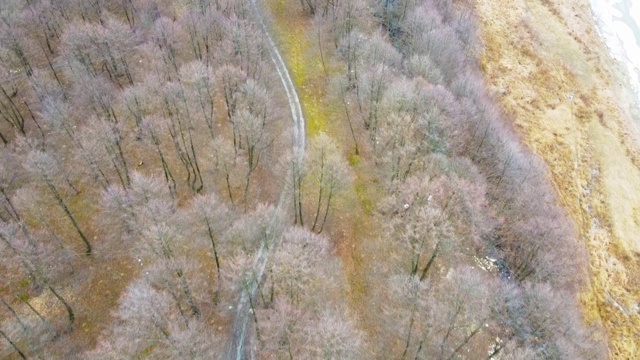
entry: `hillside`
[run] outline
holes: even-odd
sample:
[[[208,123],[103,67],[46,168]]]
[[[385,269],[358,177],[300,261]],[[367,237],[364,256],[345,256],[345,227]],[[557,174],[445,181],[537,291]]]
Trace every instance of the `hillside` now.
[[[602,322],[609,334],[609,348],[613,359],[636,359],[640,353],[640,316],[638,300],[640,296],[640,221],[640,143],[632,104],[633,98],[620,72],[597,33],[588,1],[570,0],[555,2],[535,1],[478,1],[476,7],[485,48],[482,64],[493,92],[507,114],[511,115],[524,141],[546,161],[562,203],[580,230],[580,238],[589,248],[591,287],[581,296],[585,311],[593,322]]]

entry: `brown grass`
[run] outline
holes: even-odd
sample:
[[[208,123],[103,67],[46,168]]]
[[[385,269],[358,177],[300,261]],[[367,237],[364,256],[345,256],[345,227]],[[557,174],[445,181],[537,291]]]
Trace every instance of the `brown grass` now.
[[[640,357],[640,314],[637,308],[640,297],[640,245],[637,235],[640,231],[640,177],[639,136],[632,124],[629,105],[632,97],[604,45],[596,33],[588,0],[566,0],[552,3],[545,0],[481,0],[476,6],[485,47],[481,65],[491,89],[499,100],[505,113],[512,115],[517,129],[529,146],[546,161],[562,203],[577,225],[580,237],[589,248],[591,284],[582,297],[585,315],[589,321],[603,324],[609,338],[610,357],[618,359],[631,359]]]

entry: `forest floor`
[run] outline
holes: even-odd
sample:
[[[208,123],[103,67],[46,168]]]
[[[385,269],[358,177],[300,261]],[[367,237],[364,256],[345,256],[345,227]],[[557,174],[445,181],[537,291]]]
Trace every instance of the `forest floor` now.
[[[634,121],[633,96],[618,66],[613,60],[597,32],[588,0],[565,0],[557,2],[546,0],[479,0],[476,7],[480,22],[480,34],[485,46],[481,64],[492,93],[499,101],[506,116],[514,121],[516,129],[526,144],[546,161],[561,202],[574,221],[580,237],[587,245],[590,257],[590,287],[581,296],[585,315],[589,322],[603,325],[608,335],[610,357],[617,359],[640,358],[640,235],[640,137]]]
[[[366,241],[373,237],[376,229],[373,214],[375,203],[376,186],[373,177],[373,166],[364,160],[362,144],[360,144],[360,154],[355,154],[354,144],[343,107],[331,92],[330,77],[344,70],[333,60],[333,46],[329,41],[318,36],[319,32],[312,20],[302,12],[299,3],[280,0],[266,0],[265,4],[273,22],[272,26],[278,46],[285,58],[299,93],[306,121],[308,142],[321,133],[325,133],[334,139],[350,163],[355,181],[343,191],[332,207],[327,227],[328,234],[335,244],[337,253],[343,264],[351,315],[360,323],[362,329],[368,330],[372,328],[366,325],[367,317],[365,301],[367,295],[366,272],[371,265],[371,260],[363,250]]]

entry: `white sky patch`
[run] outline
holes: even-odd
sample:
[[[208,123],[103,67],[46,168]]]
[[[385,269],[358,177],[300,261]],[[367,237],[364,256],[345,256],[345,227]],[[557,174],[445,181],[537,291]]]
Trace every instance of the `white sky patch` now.
[[[640,0],[590,0],[593,11],[599,28],[599,32],[605,41],[615,59],[619,61],[626,70],[632,87],[635,92],[636,98],[640,101]]]

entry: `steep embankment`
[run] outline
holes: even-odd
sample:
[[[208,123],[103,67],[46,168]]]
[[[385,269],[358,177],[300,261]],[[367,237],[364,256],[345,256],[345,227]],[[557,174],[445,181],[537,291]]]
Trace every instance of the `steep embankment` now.
[[[601,321],[608,333],[610,353],[613,358],[626,359],[637,358],[640,353],[640,236],[640,137],[632,124],[630,104],[632,96],[595,29],[588,0],[566,0],[559,2],[544,0],[479,0],[476,7],[480,20],[481,35],[485,43],[482,65],[493,93],[500,102],[505,113],[513,119],[524,141],[538,154],[546,160],[562,202],[576,223],[581,238],[589,247],[591,288],[583,294],[583,302],[588,321]]]

